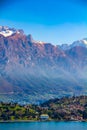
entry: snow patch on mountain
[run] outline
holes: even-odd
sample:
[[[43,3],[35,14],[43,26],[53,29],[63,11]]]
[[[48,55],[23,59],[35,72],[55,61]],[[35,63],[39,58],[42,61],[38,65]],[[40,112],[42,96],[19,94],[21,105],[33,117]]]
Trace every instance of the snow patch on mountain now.
[[[67,44],[63,44],[58,47],[62,50],[68,50],[73,48],[76,47],[80,46],[83,47],[87,48],[87,39],[82,39],[84,40],[80,40],[76,41],[69,45]]]
[[[13,28],[10,28],[6,26],[0,26],[0,34],[4,36],[5,37],[11,36],[12,35],[16,33],[21,33],[19,31]]]
[[[87,46],[87,40],[84,39],[83,41],[85,45],[86,44]]]

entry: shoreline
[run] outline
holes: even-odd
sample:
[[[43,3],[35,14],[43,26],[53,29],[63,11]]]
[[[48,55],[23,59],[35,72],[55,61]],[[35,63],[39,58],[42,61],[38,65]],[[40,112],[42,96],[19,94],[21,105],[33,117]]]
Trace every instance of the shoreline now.
[[[38,122],[87,122],[86,120],[49,120],[45,121],[35,120],[37,121],[33,120],[12,120],[14,121],[9,120],[7,121],[0,121],[0,123],[25,123]]]

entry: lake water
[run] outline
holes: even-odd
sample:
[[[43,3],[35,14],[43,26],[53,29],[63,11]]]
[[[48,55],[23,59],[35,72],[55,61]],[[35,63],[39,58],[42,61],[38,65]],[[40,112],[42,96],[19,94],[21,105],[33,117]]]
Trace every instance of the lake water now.
[[[0,130],[87,130],[87,122],[34,122],[28,123],[30,122],[25,123],[21,122],[19,123],[0,123]]]

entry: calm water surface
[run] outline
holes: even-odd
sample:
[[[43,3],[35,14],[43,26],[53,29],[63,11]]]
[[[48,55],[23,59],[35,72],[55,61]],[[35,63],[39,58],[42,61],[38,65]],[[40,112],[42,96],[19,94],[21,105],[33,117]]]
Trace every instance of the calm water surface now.
[[[26,123],[20,122],[22,123],[0,123],[0,130],[87,130],[87,122],[36,122]]]

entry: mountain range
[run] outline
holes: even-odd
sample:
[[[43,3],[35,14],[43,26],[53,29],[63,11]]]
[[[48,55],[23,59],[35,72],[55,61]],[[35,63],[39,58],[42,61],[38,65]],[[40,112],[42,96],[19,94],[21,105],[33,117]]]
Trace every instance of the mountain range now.
[[[69,45],[68,44],[58,45],[52,45],[54,44],[39,41],[35,41],[32,37],[32,35],[25,35],[23,30],[20,29],[18,30],[4,26],[0,26],[0,101],[10,101],[22,103],[37,103],[45,101],[52,98],[67,96],[80,95],[84,94],[85,96],[87,93],[87,38],[85,38],[81,40],[76,41]]]

